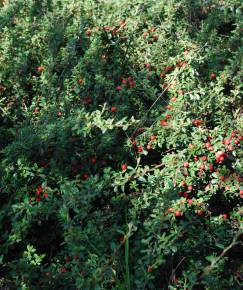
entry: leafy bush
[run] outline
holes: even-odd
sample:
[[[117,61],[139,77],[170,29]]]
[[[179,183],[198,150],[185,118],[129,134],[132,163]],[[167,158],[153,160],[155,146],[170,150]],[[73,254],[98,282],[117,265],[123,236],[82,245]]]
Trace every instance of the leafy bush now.
[[[242,131],[241,114],[241,66],[242,8],[239,0],[216,1],[164,0],[77,1],[57,0],[1,0],[0,21],[0,137],[0,222],[0,285],[1,289],[227,289],[239,289],[242,281],[242,187],[241,156]]]

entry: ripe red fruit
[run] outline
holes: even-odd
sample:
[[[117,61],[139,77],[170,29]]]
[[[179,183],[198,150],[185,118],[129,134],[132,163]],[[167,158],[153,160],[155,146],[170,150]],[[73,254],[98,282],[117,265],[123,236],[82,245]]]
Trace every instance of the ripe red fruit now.
[[[87,173],[83,173],[83,175],[82,176],[84,180],[85,180],[89,178],[89,174]]]
[[[204,211],[202,210],[197,210],[196,212],[198,216],[203,216],[204,215]]]
[[[152,145],[151,144],[147,144],[146,148],[149,150],[153,149],[152,148]]]
[[[169,212],[173,212],[175,210],[172,208],[168,208],[167,212],[168,211]]]
[[[164,117],[166,117],[166,119],[170,119],[171,117],[172,116],[168,114]]]
[[[224,176],[220,176],[220,180],[223,181],[225,181],[225,177]]]
[[[148,273],[152,272],[153,269],[152,266],[149,265],[147,271]]]
[[[36,190],[36,195],[39,196],[43,191],[43,190],[42,186],[38,186]]]
[[[207,159],[207,156],[203,156],[200,158],[204,161],[208,160]]]
[[[61,117],[62,116],[62,112],[58,112],[57,115],[59,117]]]
[[[231,143],[230,139],[227,139],[223,142],[227,145],[229,145]]]
[[[117,108],[115,107],[111,107],[111,112],[115,113],[116,111],[117,113]]]
[[[176,102],[177,98],[176,97],[172,97],[171,100],[172,102]]]
[[[84,83],[83,79],[79,79],[78,82],[79,85],[82,85]]]
[[[209,164],[209,170],[212,171],[214,170],[214,168],[212,164]]]
[[[180,211],[179,210],[175,211],[174,215],[176,216],[174,217],[180,217],[184,214]]]
[[[201,120],[197,120],[193,119],[192,122],[195,126],[198,126],[202,124],[204,122]]]
[[[39,108],[35,108],[34,113],[39,113]]]
[[[48,193],[44,193],[43,196],[44,197],[48,197],[49,196]]]
[[[150,140],[152,141],[156,140],[157,136],[155,135],[151,135]]]
[[[198,156],[194,156],[194,161],[198,161],[199,160]]]
[[[243,198],[243,190],[240,190],[240,197]]]
[[[230,145],[226,148],[230,151],[233,151],[234,149],[235,148],[231,145]]]
[[[151,32],[155,32],[156,30],[155,26],[154,28],[153,26],[152,29],[151,27],[149,31]]]
[[[229,217],[229,215],[227,214],[222,214],[222,218],[224,219],[228,219]]]
[[[186,181],[182,181],[181,184],[182,186],[186,186],[186,184],[187,186]]]
[[[187,202],[189,205],[193,204],[193,200],[192,199],[188,199]]]
[[[40,197],[36,197],[36,201],[39,202],[41,201],[41,198]]]
[[[183,197],[188,198],[188,196],[189,196],[187,192],[184,192],[183,195]]]
[[[189,191],[192,191],[193,190],[193,186],[191,185],[189,185],[188,188]]]
[[[121,92],[122,88],[121,86],[117,86],[116,88],[119,92],[120,90]]]
[[[139,151],[137,152],[141,152],[139,153],[143,152],[143,150],[142,146],[138,146],[137,150]]]
[[[236,140],[234,142],[235,145],[238,145],[240,143],[238,142],[240,141]]]
[[[183,166],[185,167],[183,168],[188,168],[189,167],[189,163],[188,162],[184,162]]]
[[[202,172],[203,171],[205,170],[205,165],[203,164],[201,164],[199,168]]]
[[[170,105],[168,105],[167,104],[166,109],[171,110],[174,108]]]
[[[121,167],[122,171],[125,171],[127,169],[127,165],[126,164],[122,164]]]
[[[162,126],[166,126],[167,124],[168,123],[164,120],[160,120],[160,123]]]
[[[215,79],[216,78],[216,74],[214,73],[213,73],[210,75],[211,79]]]
[[[40,72],[44,71],[45,67],[44,69],[44,66],[38,66],[36,70],[38,71],[36,72]]]
[[[66,273],[67,271],[67,269],[65,268],[61,268],[60,271],[62,273]]]
[[[141,35],[144,37],[146,37],[148,34],[148,32],[145,32]]]
[[[95,157],[92,157],[91,160],[92,163],[95,164],[96,164],[97,161]]]
[[[137,142],[134,140],[132,140],[132,145],[135,146],[136,146]]]

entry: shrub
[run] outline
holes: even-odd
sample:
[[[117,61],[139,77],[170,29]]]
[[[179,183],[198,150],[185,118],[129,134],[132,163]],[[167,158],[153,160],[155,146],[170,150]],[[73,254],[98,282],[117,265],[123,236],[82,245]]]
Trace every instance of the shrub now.
[[[239,1],[138,0],[126,1],[7,0],[1,2],[0,19],[0,111],[0,199],[0,239],[1,287],[8,289],[224,289],[239,289],[242,281],[241,266],[242,227],[241,146],[242,141],[241,108],[241,24],[242,10]]]

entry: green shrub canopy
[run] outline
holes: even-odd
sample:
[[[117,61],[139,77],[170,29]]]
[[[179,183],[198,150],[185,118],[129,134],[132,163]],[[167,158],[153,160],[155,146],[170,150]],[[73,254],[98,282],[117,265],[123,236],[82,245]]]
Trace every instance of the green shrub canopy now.
[[[242,138],[241,107],[242,7],[239,0],[147,0],[5,0],[0,2],[0,289],[69,289],[95,290],[190,289],[239,289],[242,282],[242,191],[241,150]]]

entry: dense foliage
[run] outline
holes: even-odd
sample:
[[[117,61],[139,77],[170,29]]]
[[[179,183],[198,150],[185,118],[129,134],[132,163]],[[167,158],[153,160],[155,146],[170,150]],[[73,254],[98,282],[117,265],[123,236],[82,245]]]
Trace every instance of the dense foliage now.
[[[242,200],[243,196],[241,164],[242,151],[241,104],[242,11],[240,0],[4,0],[0,4],[0,289],[115,289],[119,290],[144,289],[239,289],[242,282]]]

